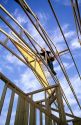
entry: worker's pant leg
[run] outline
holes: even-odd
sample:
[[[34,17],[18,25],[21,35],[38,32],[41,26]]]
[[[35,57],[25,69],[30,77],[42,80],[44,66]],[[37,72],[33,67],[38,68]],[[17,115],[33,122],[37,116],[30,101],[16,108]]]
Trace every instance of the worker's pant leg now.
[[[53,64],[50,60],[48,63],[48,64],[51,70],[53,70]]]
[[[56,73],[53,68],[53,64],[50,60],[48,63],[48,64],[50,68],[54,74],[55,76],[56,74]]]

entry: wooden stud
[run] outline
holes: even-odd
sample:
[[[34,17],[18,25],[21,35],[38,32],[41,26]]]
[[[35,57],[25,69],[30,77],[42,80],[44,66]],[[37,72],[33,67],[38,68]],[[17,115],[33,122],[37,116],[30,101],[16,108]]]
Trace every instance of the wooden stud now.
[[[47,109],[50,114],[51,112],[50,105],[49,104],[49,100],[47,98],[47,94],[45,90],[45,99],[46,111]],[[51,125],[51,120],[46,114],[45,117],[45,125]]]
[[[36,110],[33,104],[32,106],[30,103],[30,118],[29,125],[36,125],[36,111],[34,110]]]
[[[0,116],[1,114],[2,108],[3,106],[6,93],[7,89],[7,85],[5,84],[2,94],[0,102]]]
[[[81,118],[80,120],[76,120],[74,118],[73,122],[73,125],[81,125]]]
[[[56,87],[56,93],[58,106],[59,111],[59,115],[61,122],[60,120],[61,124],[62,125],[66,125],[67,123],[66,122],[66,118],[64,110],[64,107],[62,99],[62,95],[60,90],[60,86]]]
[[[29,119],[29,104],[25,99],[25,106],[24,119],[24,123],[22,124],[27,125],[28,125]]]
[[[19,95],[18,99],[16,112],[15,119],[15,121],[14,125],[18,125],[18,119],[20,107],[20,97]]]
[[[25,106],[24,108],[25,101],[21,96],[20,98],[20,108],[18,118],[18,125],[23,125],[24,116]]]
[[[15,94],[13,90],[11,96],[10,100],[10,104],[9,105],[7,117],[5,125],[9,125],[10,123],[10,121],[12,110],[14,98],[14,94]]]
[[[43,125],[43,118],[41,110],[40,113],[40,125]],[[42,102],[41,105],[42,107]]]

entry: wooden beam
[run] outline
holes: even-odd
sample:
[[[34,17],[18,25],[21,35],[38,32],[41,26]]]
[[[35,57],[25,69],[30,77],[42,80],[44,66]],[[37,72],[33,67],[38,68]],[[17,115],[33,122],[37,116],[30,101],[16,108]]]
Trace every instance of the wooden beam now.
[[[65,50],[59,52],[56,54],[61,56],[69,52],[68,49],[65,49]]]
[[[73,117],[71,118],[76,118],[80,119],[80,118],[76,116],[65,112],[66,116]],[[50,109],[52,110],[59,113],[59,110],[52,108]]]
[[[49,105],[51,105],[56,99],[57,98],[55,94],[54,96],[52,96],[49,100]]]
[[[54,89],[52,88],[58,87],[58,83],[57,85],[54,85],[46,87],[43,88],[32,92],[25,94],[28,96],[29,95],[36,94],[40,92],[45,91],[49,89]]]
[[[52,95],[53,96],[55,93],[55,89],[54,89],[51,94],[50,94],[48,98],[50,99]]]
[[[81,118],[71,114],[65,112],[66,116],[68,116],[72,118],[79,119],[81,119]],[[56,112],[59,113],[59,110],[55,109],[51,107],[51,110]],[[40,106],[45,107],[45,105],[41,104],[43,105],[40,104]]]

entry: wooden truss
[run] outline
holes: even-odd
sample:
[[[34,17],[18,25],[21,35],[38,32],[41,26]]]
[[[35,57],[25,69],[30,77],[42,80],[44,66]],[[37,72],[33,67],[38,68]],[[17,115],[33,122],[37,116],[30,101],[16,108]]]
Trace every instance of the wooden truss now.
[[[39,48],[43,48],[38,44],[39,42],[34,39],[28,32],[25,28],[23,28],[15,18],[1,5],[0,6],[0,10],[4,12],[18,27],[20,30],[20,32],[17,32],[17,29],[14,28],[4,16],[0,12],[0,18],[4,23],[11,31],[12,35],[11,35],[4,30],[5,29],[0,29],[0,33],[4,34],[6,37],[5,41],[0,41],[0,45],[1,45],[6,48],[6,49],[20,60],[27,66],[31,69],[38,80],[41,84],[43,88],[29,93],[25,93],[1,73],[0,74],[0,79],[5,83],[1,97],[0,104],[0,116],[1,114],[6,94],[8,88],[12,91],[9,106],[5,125],[9,125],[10,123],[11,116],[13,107],[14,98],[17,94],[18,95],[18,99],[14,124],[15,125],[36,125],[37,117],[37,108],[39,111],[39,117],[40,115],[39,125],[43,125],[43,122],[44,118],[43,113],[45,116],[45,125],[66,125],[70,122],[71,122],[75,125],[80,125],[81,123],[81,118],[75,116],[69,103],[67,98],[66,97],[65,93],[62,88],[58,78],[53,74],[46,62],[40,55],[38,49],[36,48],[36,44]],[[67,47],[66,49],[60,52],[59,52],[51,39],[48,35],[44,28],[42,26],[38,18],[31,9],[25,1],[26,0],[15,0],[22,8],[29,19],[45,43],[48,47],[51,52],[55,57],[55,58],[59,65],[62,71],[73,95],[74,96],[78,106],[81,110],[81,106],[70,80],[65,67],[62,61],[61,56],[65,54],[69,53],[71,57],[78,75],[81,80],[81,77],[75,61],[73,57],[73,56],[63,32],[57,17],[51,2],[51,0],[48,0],[48,2],[55,18],[59,27]],[[80,24],[76,24],[78,29],[77,34],[81,31],[81,26],[80,28],[81,23],[80,18],[80,14],[78,6],[77,0],[74,1],[76,1],[77,9],[77,15],[76,19],[78,17],[77,21],[74,23],[78,23]],[[50,86],[50,82],[47,77],[43,68],[41,65],[41,62],[45,67],[46,69],[49,73],[54,82],[54,85]],[[37,94],[42,92],[44,92],[44,99],[40,100],[34,100],[33,97],[36,93]],[[64,105],[64,101],[67,105],[69,110],[70,110],[71,114],[65,112]],[[7,45],[9,40],[16,49],[16,51],[11,48]],[[23,38],[23,34],[24,34],[28,41],[28,42]],[[17,50],[19,53],[20,51],[21,56],[16,53]],[[56,111],[59,114],[58,117],[55,114]],[[67,116],[71,118],[69,121],[67,118]],[[54,104],[55,108],[51,106]],[[73,5],[73,0],[71,0],[72,4]],[[74,5],[73,7],[75,10]],[[31,47],[30,45],[31,42]],[[57,57],[58,54],[58,59]]]

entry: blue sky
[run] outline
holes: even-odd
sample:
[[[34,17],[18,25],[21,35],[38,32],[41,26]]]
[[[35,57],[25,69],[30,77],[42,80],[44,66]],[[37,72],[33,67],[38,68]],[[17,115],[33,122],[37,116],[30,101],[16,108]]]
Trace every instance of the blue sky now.
[[[3,73],[19,87],[22,88],[23,91],[27,92],[35,90],[42,87],[41,86],[40,84],[37,80],[31,70],[16,58],[16,57],[11,54],[1,46],[0,47],[0,71]],[[77,39],[76,32],[73,15],[71,6],[70,5],[70,1],[68,0],[51,0],[61,25],[64,33],[68,42],[70,48],[72,52],[78,68],[81,75],[81,61],[80,63],[81,55],[81,49],[79,43]],[[41,23],[48,33],[50,37],[53,41],[59,51],[61,51],[67,48],[67,47],[63,39],[56,22],[54,18],[48,3],[47,0],[39,0],[35,2],[33,1],[35,0],[26,0],[26,1],[28,4],[39,18],[39,19]],[[16,18],[19,22],[33,37],[42,47],[48,48],[47,46],[34,28],[22,9],[21,8],[14,0],[0,0],[0,4],[1,4]],[[76,94],[81,105],[81,95],[80,97],[81,91],[81,82],[79,78],[75,68],[73,62],[69,53],[66,54],[61,57],[65,67],[66,67],[67,72],[71,82],[74,87]],[[64,76],[59,66],[56,60],[54,63],[54,68],[57,73],[57,77],[58,77],[62,86],[75,114],[79,116],[81,116],[81,112],[76,102]],[[19,32],[19,30],[17,26],[0,10],[0,14],[4,16],[15,29]],[[0,27],[10,34],[11,34],[11,30],[0,20]],[[0,40],[4,41],[5,37],[4,35],[0,33]],[[79,0],[79,5],[80,11],[81,13],[81,0]],[[9,43],[8,44],[14,51],[14,47]],[[0,92],[1,93],[2,91],[2,85],[1,83]],[[53,84],[53,81],[50,77],[50,81],[52,81],[50,84]],[[65,107],[66,111],[69,112],[66,106]],[[40,53],[40,49],[36,46],[39,51]],[[4,123],[4,120],[3,122],[1,125],[5,124]],[[40,95],[40,98],[42,98],[42,95]],[[3,117],[4,115],[4,110],[3,112]]]

